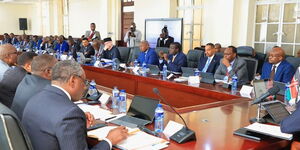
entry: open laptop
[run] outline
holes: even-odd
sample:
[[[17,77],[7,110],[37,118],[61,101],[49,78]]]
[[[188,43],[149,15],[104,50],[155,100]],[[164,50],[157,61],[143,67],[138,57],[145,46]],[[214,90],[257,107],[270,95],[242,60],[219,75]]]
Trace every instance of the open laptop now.
[[[267,90],[266,84],[264,80],[255,80],[254,79],[253,84],[255,95],[256,98],[260,97],[262,95],[267,92],[268,88]]]
[[[150,72],[151,75],[158,75],[160,71],[158,66],[157,65],[153,65],[149,64],[148,65]]]
[[[185,77],[194,76],[194,68],[186,67],[181,67],[182,72],[182,76]]]
[[[159,100],[155,99],[148,98],[140,96],[134,96],[134,97],[128,111],[126,115],[110,122],[118,125],[126,126],[132,128],[138,127],[136,126],[138,125],[146,125],[150,123],[152,123],[157,105],[159,102]]]

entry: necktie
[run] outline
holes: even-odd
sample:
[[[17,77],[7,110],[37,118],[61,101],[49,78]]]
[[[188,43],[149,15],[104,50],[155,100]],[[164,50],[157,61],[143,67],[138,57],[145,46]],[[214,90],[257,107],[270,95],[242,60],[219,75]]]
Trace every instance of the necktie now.
[[[174,62],[174,61],[176,57],[177,56],[173,55],[172,62]]]
[[[270,80],[273,81],[274,79],[275,71],[276,67],[277,66],[273,65],[270,75]]]
[[[88,39],[89,39],[89,40],[93,38],[94,34],[94,31],[92,31],[92,32]]]
[[[207,61],[204,68],[203,67],[202,72],[206,72],[209,66],[210,62],[210,57],[208,57]]]

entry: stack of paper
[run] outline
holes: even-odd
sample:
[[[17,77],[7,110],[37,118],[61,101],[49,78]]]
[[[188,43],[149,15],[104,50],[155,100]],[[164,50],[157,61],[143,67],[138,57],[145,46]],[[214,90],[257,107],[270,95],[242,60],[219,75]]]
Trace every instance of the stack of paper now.
[[[162,149],[168,146],[169,142],[168,141],[161,138],[156,137],[141,131],[137,128],[127,128],[129,133],[129,137],[127,139],[116,145],[115,146],[121,149],[134,150],[151,150],[156,149],[154,150]],[[116,126],[108,126],[106,127],[105,127],[94,130],[88,132],[88,136],[91,137],[96,137],[100,140],[107,136],[108,132],[112,129],[116,128]]]
[[[287,140],[292,140],[293,136],[294,135],[290,134],[282,133],[279,126],[264,124],[258,123],[254,123],[246,127],[245,128],[251,131],[266,135],[267,135],[279,138]]]
[[[79,104],[78,106],[81,110],[85,112],[89,112],[93,115],[95,119],[99,119],[103,121],[105,121],[105,119],[110,118],[116,115],[111,114],[113,113],[109,111],[101,108],[97,105],[80,104]]]

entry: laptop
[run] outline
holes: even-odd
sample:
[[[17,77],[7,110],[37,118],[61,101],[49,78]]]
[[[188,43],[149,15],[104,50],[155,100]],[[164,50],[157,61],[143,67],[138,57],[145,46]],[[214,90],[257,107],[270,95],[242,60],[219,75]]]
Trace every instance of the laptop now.
[[[142,125],[144,126],[148,124],[152,123],[155,114],[155,110],[159,101],[160,100],[148,98],[140,96],[134,96],[134,97],[128,111],[126,115],[110,122],[118,125],[126,126],[132,128],[134,128],[138,126],[138,125]]]
[[[262,95],[267,92],[267,89],[266,84],[264,80],[255,80],[254,79],[253,84],[255,95],[256,98],[260,97]]]
[[[153,65],[149,64],[148,65],[150,72],[151,75],[158,75],[160,71],[159,67],[157,65]]]
[[[201,78],[200,82],[212,84],[214,84],[215,81],[213,73],[201,72],[200,73]]]
[[[182,72],[182,76],[185,77],[194,76],[194,68],[186,67],[181,67]]]

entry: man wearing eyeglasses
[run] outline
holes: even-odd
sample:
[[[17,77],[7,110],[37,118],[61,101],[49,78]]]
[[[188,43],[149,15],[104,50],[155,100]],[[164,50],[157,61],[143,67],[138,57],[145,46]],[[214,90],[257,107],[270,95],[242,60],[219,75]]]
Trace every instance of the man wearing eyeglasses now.
[[[38,56],[37,56],[33,58],[31,65],[31,74],[27,74],[23,79],[18,86],[14,97],[12,103],[11,109],[16,113],[20,120],[21,120],[23,115],[23,111],[30,98],[41,91],[46,85],[50,85],[52,67],[57,63],[57,60],[53,56],[46,54]]]
[[[24,110],[22,122],[30,137],[34,149],[41,150],[87,150],[88,146],[86,140],[87,135],[86,122],[87,119],[83,111],[75,104],[73,102],[80,100],[84,94],[85,90],[88,88],[85,81],[86,77],[84,71],[79,64],[72,60],[59,61],[52,69],[52,75],[51,86],[46,86],[42,91],[31,98],[27,104]],[[118,127],[118,128],[111,130],[105,138],[93,147],[91,149],[109,150],[116,144],[127,138],[128,132],[125,127]]]
[[[268,61],[269,62],[265,62],[263,66],[262,71],[261,79],[268,79],[271,81],[275,81],[287,83],[287,82],[291,82],[291,80],[295,72],[295,68],[285,60],[285,53],[283,49],[280,47],[276,46],[272,48],[273,49],[269,52]]]
[[[15,47],[13,45],[9,44],[5,44],[0,46],[0,82],[2,79],[4,74],[7,70],[13,66],[15,66],[17,61],[17,51]]]

